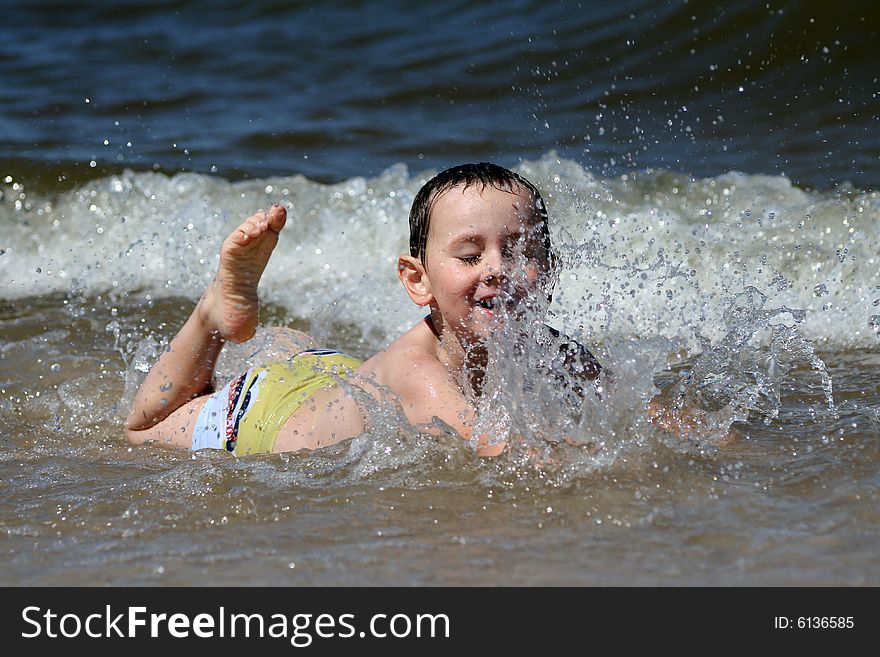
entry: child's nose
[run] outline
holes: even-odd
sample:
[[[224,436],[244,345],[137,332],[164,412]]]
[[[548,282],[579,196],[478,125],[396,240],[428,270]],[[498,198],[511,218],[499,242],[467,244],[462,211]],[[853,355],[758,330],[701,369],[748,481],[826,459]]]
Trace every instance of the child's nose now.
[[[485,260],[485,268],[483,274],[483,279],[485,283],[494,282],[500,282],[507,279],[507,275],[501,259],[500,257],[487,257]]]

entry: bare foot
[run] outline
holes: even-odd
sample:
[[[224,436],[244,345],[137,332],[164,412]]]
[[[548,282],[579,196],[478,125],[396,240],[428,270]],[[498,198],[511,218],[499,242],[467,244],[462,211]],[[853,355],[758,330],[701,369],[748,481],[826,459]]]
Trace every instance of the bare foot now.
[[[215,331],[224,339],[233,342],[244,342],[254,335],[258,321],[258,304],[257,288],[262,274],[277,243],[278,236],[286,221],[286,209],[276,205],[267,212],[261,211],[250,217],[228,236],[221,247],[220,262],[216,276],[199,303],[199,316],[211,331]]]

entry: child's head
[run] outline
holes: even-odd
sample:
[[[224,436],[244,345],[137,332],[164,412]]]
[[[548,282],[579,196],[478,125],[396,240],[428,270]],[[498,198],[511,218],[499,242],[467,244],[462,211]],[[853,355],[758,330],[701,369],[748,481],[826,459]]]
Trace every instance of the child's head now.
[[[438,198],[445,192],[455,187],[460,186],[465,189],[472,186],[483,187],[490,186],[503,191],[519,194],[529,198],[534,212],[534,220],[547,256],[549,265],[554,267],[554,258],[551,246],[546,207],[539,191],[533,184],[523,177],[499,165],[484,162],[475,164],[465,164],[452,167],[441,172],[424,184],[414,199],[409,218],[410,234],[410,254],[424,263],[431,223],[431,213]]]
[[[431,305],[434,327],[452,330],[463,343],[480,343],[494,328],[497,320],[513,309],[524,310],[549,294],[554,266],[549,234],[547,213],[538,190],[521,176],[494,164],[481,163],[462,165],[443,171],[423,186],[416,196],[410,216],[410,254],[399,258],[400,277],[412,299],[421,306]]]

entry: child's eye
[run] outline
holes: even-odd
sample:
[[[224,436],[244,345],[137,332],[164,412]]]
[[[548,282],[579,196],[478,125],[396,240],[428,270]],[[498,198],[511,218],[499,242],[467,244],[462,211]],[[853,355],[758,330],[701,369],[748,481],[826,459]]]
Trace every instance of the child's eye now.
[[[462,256],[457,258],[465,264],[474,265],[479,261],[480,257],[476,255],[470,256]]]

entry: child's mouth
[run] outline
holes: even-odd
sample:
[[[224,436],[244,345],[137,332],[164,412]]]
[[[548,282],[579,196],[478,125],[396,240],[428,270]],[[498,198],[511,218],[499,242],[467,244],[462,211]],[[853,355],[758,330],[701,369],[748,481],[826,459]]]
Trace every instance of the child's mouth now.
[[[514,310],[518,304],[518,298],[504,296],[504,298],[495,296],[497,297],[488,297],[476,300],[475,305],[479,308],[490,311],[505,310],[509,312]]]

